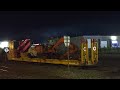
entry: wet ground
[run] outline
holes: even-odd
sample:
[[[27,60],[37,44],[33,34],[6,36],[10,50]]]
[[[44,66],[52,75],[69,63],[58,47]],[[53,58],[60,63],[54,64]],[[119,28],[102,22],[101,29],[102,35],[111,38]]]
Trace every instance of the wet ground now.
[[[68,67],[63,65],[59,65],[45,64],[35,63],[19,62],[12,61],[2,62],[0,64],[0,79],[120,79],[120,56],[114,56],[108,55],[110,56],[103,56],[99,58],[99,62],[98,65],[90,67],[76,67],[70,66],[70,68],[68,71]]]

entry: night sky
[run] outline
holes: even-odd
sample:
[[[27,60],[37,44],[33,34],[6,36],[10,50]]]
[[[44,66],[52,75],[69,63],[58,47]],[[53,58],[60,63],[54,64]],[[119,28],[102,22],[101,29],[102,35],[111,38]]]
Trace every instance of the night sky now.
[[[72,35],[70,36],[85,35],[90,35],[95,34],[93,35],[108,34],[119,34],[120,32],[120,11],[0,11],[0,40],[5,39],[22,39],[29,38],[37,42],[41,42],[45,41],[50,37],[55,36]]]

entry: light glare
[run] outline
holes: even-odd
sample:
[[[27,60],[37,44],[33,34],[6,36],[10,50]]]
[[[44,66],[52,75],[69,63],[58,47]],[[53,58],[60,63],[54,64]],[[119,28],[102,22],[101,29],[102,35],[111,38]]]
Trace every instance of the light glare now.
[[[0,48],[9,47],[9,43],[7,41],[3,41],[2,43],[1,41]]]
[[[116,40],[117,38],[117,36],[111,36],[111,40]]]

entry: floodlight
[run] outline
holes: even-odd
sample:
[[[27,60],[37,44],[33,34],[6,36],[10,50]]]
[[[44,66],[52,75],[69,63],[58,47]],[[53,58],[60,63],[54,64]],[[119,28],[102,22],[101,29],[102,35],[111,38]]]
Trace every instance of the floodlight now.
[[[117,38],[117,36],[111,36],[111,40],[116,40]]]

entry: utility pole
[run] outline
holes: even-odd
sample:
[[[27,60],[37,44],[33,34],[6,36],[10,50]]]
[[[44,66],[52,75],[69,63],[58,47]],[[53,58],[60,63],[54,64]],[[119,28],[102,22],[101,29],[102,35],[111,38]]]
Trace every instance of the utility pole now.
[[[69,50],[70,40],[70,36],[64,36],[64,43],[66,48],[67,46],[68,56],[68,71],[69,69]]]

